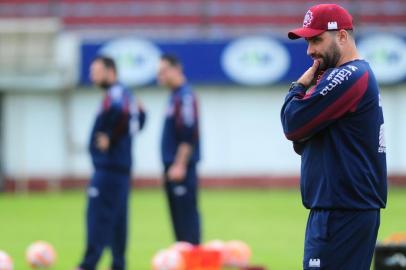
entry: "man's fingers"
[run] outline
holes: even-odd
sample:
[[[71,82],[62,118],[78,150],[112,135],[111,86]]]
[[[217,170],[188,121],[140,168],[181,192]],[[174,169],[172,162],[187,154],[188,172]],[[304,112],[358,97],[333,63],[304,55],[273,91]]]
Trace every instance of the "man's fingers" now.
[[[105,133],[99,132],[97,133],[96,134],[96,145],[101,151],[105,151],[109,148],[109,144],[110,144],[108,136]]]
[[[317,72],[318,74],[318,70],[320,63],[320,61],[315,59],[311,67],[310,66],[303,75],[299,78],[297,82],[303,84],[306,88],[310,86],[314,82]]]
[[[168,175],[170,177],[168,177],[170,181],[175,182],[177,182],[181,180],[182,179],[177,172],[171,171],[170,171]]]
[[[314,72],[317,71],[318,67],[319,67],[320,63],[318,60],[314,60],[313,65],[312,64],[311,68]]]
[[[184,170],[178,167],[174,166],[173,166],[169,169],[168,173],[168,177],[170,181],[177,182],[183,181],[185,174]]]

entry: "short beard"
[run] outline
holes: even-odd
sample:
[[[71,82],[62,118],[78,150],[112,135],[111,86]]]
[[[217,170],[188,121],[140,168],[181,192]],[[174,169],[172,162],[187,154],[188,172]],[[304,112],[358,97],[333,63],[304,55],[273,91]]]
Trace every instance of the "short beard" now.
[[[330,51],[328,52],[324,55],[320,55],[322,59],[321,65],[319,66],[318,71],[322,72],[330,68],[335,68],[341,57],[341,54],[338,47],[336,43],[334,42],[331,47]]]
[[[111,86],[113,84],[109,83],[106,79],[105,81],[103,81],[97,85],[100,87],[104,90],[108,90]]]

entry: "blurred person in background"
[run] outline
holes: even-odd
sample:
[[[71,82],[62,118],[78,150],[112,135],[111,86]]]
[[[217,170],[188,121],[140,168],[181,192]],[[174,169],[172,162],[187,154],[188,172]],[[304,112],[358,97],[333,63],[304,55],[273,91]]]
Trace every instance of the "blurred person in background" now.
[[[128,204],[129,191],[131,187],[132,147],[132,140],[133,134],[144,126],[145,114],[143,109],[129,90],[117,81],[117,72],[114,60],[104,56],[99,56],[91,63],[90,74],[92,82],[103,90],[104,95],[91,132],[89,148],[94,168],[94,173],[88,186],[88,202],[86,219],[87,239],[85,253],[82,261],[79,266],[78,270],[94,270],[104,249],[108,246],[111,250],[113,259],[111,267],[112,270],[126,270],[125,256],[127,236]]]
[[[197,102],[196,95],[186,81],[180,61],[173,55],[162,55],[158,71],[158,80],[159,84],[169,89],[170,93],[165,116],[161,145],[161,152],[164,169],[164,184],[169,206],[170,214],[176,241],[184,241],[196,245],[200,243],[201,234],[200,221],[200,217],[198,209],[198,185],[197,164],[200,159],[199,124]]]
[[[380,209],[386,206],[387,194],[386,148],[384,137],[384,122],[379,90],[374,74],[368,63],[360,58],[353,35],[353,24],[351,15],[342,7],[332,4],[322,4],[311,7],[304,17],[303,27],[291,31],[288,35],[290,39],[305,38],[308,44],[307,54],[314,60],[313,64],[297,81],[292,84],[281,111],[281,118],[286,137],[294,143],[294,149],[301,157],[301,189],[303,205],[310,210],[306,229],[303,269],[328,269],[369,270],[373,255],[380,223]]]

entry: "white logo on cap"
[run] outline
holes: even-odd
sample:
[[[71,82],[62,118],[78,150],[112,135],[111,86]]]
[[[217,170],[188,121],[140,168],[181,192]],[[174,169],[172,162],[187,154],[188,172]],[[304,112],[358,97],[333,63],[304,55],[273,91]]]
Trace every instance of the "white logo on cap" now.
[[[332,22],[328,22],[328,30],[334,30],[338,29],[338,26],[336,21]]]
[[[309,27],[311,23],[313,18],[312,11],[310,10],[308,10],[304,18],[303,25],[303,27]]]

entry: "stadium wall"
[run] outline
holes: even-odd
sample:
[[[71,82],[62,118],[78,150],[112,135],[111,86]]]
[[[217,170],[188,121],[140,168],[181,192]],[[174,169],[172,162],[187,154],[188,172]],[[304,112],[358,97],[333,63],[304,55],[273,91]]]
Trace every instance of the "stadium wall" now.
[[[279,118],[279,111],[284,98],[287,86],[279,86],[266,88],[196,87],[200,100],[201,126],[203,158],[199,169],[207,186],[297,186],[300,163],[299,156],[294,153],[290,143],[284,138]],[[2,111],[3,167],[8,189],[46,188],[56,186],[70,187],[81,186],[91,173],[91,166],[87,151],[88,136],[101,94],[97,89],[86,88],[63,92],[44,92],[40,93],[6,92],[3,97]],[[160,133],[168,94],[165,90],[153,88],[139,89],[136,94],[142,99],[148,113],[148,122],[145,129],[136,140],[134,148],[135,162],[134,173],[140,186],[156,186],[161,175],[161,166],[159,156]],[[406,86],[382,87],[382,98],[384,109],[387,147],[388,169],[391,180],[396,184],[406,184],[406,156],[403,152],[406,147],[406,126]]]

